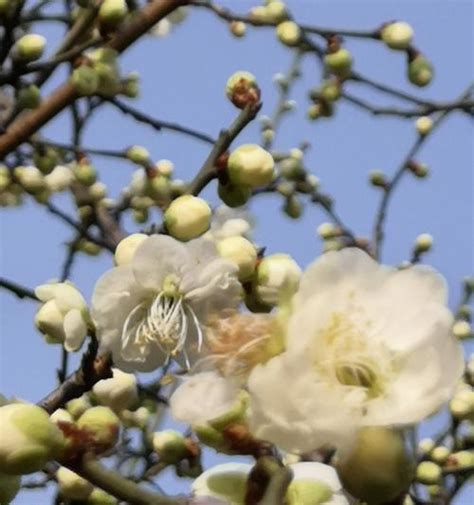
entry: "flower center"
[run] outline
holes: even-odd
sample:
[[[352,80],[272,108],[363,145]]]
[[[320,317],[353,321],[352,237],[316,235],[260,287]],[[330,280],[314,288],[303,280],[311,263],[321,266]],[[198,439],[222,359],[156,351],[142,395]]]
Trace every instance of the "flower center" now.
[[[202,331],[198,320],[191,306],[184,301],[184,297],[178,294],[175,289],[170,289],[171,284],[167,284],[166,289],[161,292],[151,302],[142,302],[131,311],[124,324],[122,332],[122,356],[129,361],[145,361],[152,347],[156,346],[167,355],[167,359],[174,358],[182,352],[187,367],[189,367],[189,363],[185,348],[185,344],[190,329],[194,326],[198,337],[198,350],[202,343]]]

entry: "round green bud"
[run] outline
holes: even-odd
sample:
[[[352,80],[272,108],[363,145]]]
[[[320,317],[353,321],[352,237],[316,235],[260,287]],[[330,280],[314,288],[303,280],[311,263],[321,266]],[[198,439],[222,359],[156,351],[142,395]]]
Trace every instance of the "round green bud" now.
[[[122,86],[121,93],[125,96],[132,98],[136,98],[140,95],[139,80],[139,74],[132,72],[123,79],[121,83],[121,88]]]
[[[431,81],[433,77],[433,68],[430,62],[422,55],[417,55],[408,65],[408,78],[411,83],[417,86],[422,87],[428,85]]]
[[[415,241],[414,248],[415,253],[419,254],[422,253],[427,252],[432,248],[433,244],[433,238],[430,234],[424,233],[425,234],[420,234],[416,239]]]
[[[285,3],[279,0],[274,0],[266,6],[266,16],[273,22],[279,22],[287,18],[288,15]]]
[[[15,44],[14,49],[14,56],[15,58],[24,62],[28,62],[36,60],[40,58],[43,54],[46,44],[46,38],[38,34],[27,34],[21,37]]]
[[[87,186],[91,186],[96,182],[97,174],[95,169],[92,165],[87,162],[82,162],[74,164],[73,173],[75,177],[78,182]]]
[[[145,148],[141,146],[136,145],[129,148],[126,152],[126,156],[129,160],[138,165],[147,165],[150,160],[150,155],[149,151]]]
[[[421,440],[420,440],[418,444],[418,453],[421,455],[425,455],[429,453],[434,449],[435,445],[435,443],[433,439],[429,438],[425,438]]]
[[[455,467],[460,468],[465,468],[474,465],[474,452],[467,450],[456,452],[452,454],[449,459],[449,465],[454,464]]]
[[[414,35],[412,27],[408,23],[401,21],[390,23],[384,26],[381,31],[381,38],[383,41],[389,48],[397,50],[405,50],[409,47]]]
[[[77,420],[87,409],[91,407],[91,403],[86,395],[82,395],[81,397],[71,400],[66,404],[66,410],[70,413],[73,418]]]
[[[202,235],[210,227],[211,210],[207,202],[200,198],[190,195],[183,195],[172,201],[164,214],[164,222],[169,233],[173,237],[183,241],[187,241]]]
[[[235,37],[240,38],[244,36],[246,32],[246,25],[244,22],[240,21],[232,21],[229,25],[229,26],[230,31]]]
[[[438,446],[433,449],[430,454],[430,458],[436,463],[440,465],[442,465],[447,461],[449,456],[450,456],[450,451],[447,447],[443,446]]]
[[[255,246],[248,240],[240,236],[231,236],[218,241],[217,246],[219,253],[222,257],[231,261],[238,267],[238,276],[241,281],[249,280],[252,276],[255,270],[257,259],[257,252]]]
[[[102,452],[113,447],[117,441],[120,428],[120,422],[118,417],[110,408],[101,406],[91,407],[83,413],[77,421],[77,427],[88,432],[91,436],[97,449]]]
[[[325,100],[331,102],[335,101],[339,99],[341,95],[341,91],[340,84],[335,80],[328,80],[324,81],[319,92],[320,96]]]
[[[99,76],[95,70],[95,69],[89,66],[83,65],[75,69],[72,73],[70,79],[71,84],[75,89],[78,94],[82,96],[89,96],[95,94],[98,90],[100,81]]]
[[[332,53],[327,54],[324,59],[326,65],[329,70],[337,76],[342,77],[347,77],[351,70],[352,64],[352,58],[351,53],[346,49],[342,48]]]
[[[276,29],[276,33],[278,38],[283,44],[291,47],[296,46],[299,42],[301,38],[301,30],[299,26],[293,21],[285,21],[277,25]]]
[[[174,170],[174,166],[172,162],[171,161],[166,159],[163,159],[156,162],[155,166],[160,175],[161,175],[168,178],[172,175]]]
[[[90,256],[95,256],[99,255],[101,251],[101,247],[95,243],[86,239],[81,239],[77,245],[77,250],[82,252]]]
[[[292,195],[286,199],[284,205],[283,210],[287,216],[293,219],[298,219],[302,214],[303,210],[303,206],[299,198],[295,195]]]
[[[147,222],[149,218],[149,214],[148,209],[133,209],[132,214],[133,219],[136,223],[141,224]]]
[[[65,445],[65,440],[63,435],[56,425],[52,423],[47,413],[41,408],[34,405],[17,403],[0,407],[0,473],[19,475],[32,473],[41,470],[47,462],[57,458],[61,453]]]
[[[87,505],[117,505],[118,501],[116,498],[102,490],[97,488],[95,488],[90,495],[87,500]]]
[[[281,161],[279,166],[281,175],[287,179],[292,180],[304,180],[306,173],[300,159],[296,159],[292,157],[290,157]]]
[[[99,21],[108,27],[115,27],[123,21],[126,16],[128,12],[127,2],[124,0],[103,0],[99,10]]]
[[[46,147],[41,153],[37,151],[34,153],[33,158],[36,167],[44,174],[49,174],[58,164],[60,160],[58,153],[54,148],[50,147]]]
[[[238,207],[246,204],[249,199],[251,195],[251,189],[247,186],[228,184],[224,185],[219,183],[218,186],[218,194],[222,201],[228,206],[232,208]]]
[[[416,120],[415,125],[417,132],[422,136],[424,136],[431,132],[431,131],[433,127],[433,120],[428,116],[421,116]]]
[[[140,233],[136,233],[128,236],[122,240],[118,244],[114,254],[114,260],[116,265],[119,266],[130,264],[137,249],[148,237],[147,235]]]
[[[233,185],[241,185],[253,188],[264,186],[270,183],[274,177],[274,160],[270,153],[256,144],[244,144],[235,149],[230,155],[227,163],[229,179]]]
[[[381,171],[378,170],[374,170],[369,173],[369,180],[372,185],[376,187],[385,188],[387,187],[387,180],[385,174]]]
[[[299,479],[291,482],[287,489],[286,500],[287,505],[317,505],[331,502],[331,499],[334,494],[332,488],[324,482],[311,479]]]
[[[149,195],[155,200],[159,202],[162,201],[166,201],[170,198],[171,188],[170,180],[166,177],[160,174],[153,177],[147,181],[147,187]]]
[[[317,119],[321,116],[321,109],[318,102],[318,104],[312,104],[308,109],[306,115],[309,120],[313,121]]]
[[[15,498],[19,491],[21,487],[21,477],[19,476],[0,473],[0,503],[3,505],[8,505]]]
[[[95,384],[92,390],[93,396],[98,403],[107,407],[111,408],[114,412],[118,413],[126,409],[133,408],[138,402],[137,378],[132,374],[126,373],[118,369],[112,369],[113,374],[112,378],[102,380]]]
[[[352,453],[338,464],[338,472],[344,487],[355,497],[374,505],[389,502],[395,498],[409,487],[413,474],[413,460],[408,456],[402,436],[397,432],[391,429],[380,427],[369,427],[361,430]]]
[[[419,464],[416,470],[416,480],[421,483],[428,485],[436,484],[440,481],[442,473],[441,469],[439,465],[433,462],[429,461],[424,461]]]
[[[175,464],[182,460],[186,456],[187,452],[186,440],[182,434],[174,430],[167,430],[154,433],[152,441],[153,448],[160,458],[160,460],[170,464]]]
[[[93,490],[93,486],[91,483],[67,468],[61,466],[56,473],[56,477],[58,485],[58,490],[62,497],[75,500],[85,500],[89,497]]]
[[[39,89],[35,84],[31,84],[22,88],[18,91],[17,98],[17,106],[21,109],[34,109],[38,107],[41,101],[41,94]]]
[[[51,414],[50,419],[53,423],[57,425],[63,423],[70,423],[70,424],[74,422],[72,415],[66,410],[64,409],[57,409]]]
[[[455,337],[462,340],[463,339],[469,338],[472,334],[472,330],[471,326],[469,322],[464,320],[459,320],[454,323],[452,330]]]
[[[27,192],[34,195],[39,193],[46,189],[46,183],[43,175],[36,167],[30,166],[25,167],[21,166],[14,169],[14,175],[23,189]]]

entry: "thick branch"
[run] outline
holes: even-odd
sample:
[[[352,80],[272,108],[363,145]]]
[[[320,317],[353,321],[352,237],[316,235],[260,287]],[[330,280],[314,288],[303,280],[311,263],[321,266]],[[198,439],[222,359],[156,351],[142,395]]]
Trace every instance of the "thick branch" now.
[[[6,132],[0,136],[0,160],[26,140],[40,128],[71,103],[78,98],[75,88],[69,83],[65,83],[44,100],[40,107],[31,112],[20,117],[10,125]],[[154,0],[146,5],[142,10],[136,13],[132,20],[123,27],[105,46],[122,52],[126,49],[164,17],[181,5],[185,4],[186,0]]]

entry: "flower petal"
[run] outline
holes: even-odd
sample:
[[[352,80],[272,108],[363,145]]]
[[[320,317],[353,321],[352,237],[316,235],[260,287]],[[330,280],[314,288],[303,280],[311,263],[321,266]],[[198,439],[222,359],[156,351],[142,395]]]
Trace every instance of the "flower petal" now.
[[[64,316],[64,329],[65,335],[64,346],[66,351],[73,352],[79,350],[87,334],[87,325],[79,309],[72,309]]]

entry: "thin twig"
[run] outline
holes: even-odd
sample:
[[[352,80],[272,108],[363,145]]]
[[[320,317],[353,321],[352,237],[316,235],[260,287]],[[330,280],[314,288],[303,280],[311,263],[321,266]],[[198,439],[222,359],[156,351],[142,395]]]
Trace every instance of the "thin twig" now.
[[[18,298],[23,299],[27,298],[38,302],[38,299],[34,292],[28,288],[22,286],[18,284],[8,280],[4,278],[0,278],[0,287],[5,289],[15,294]]]

